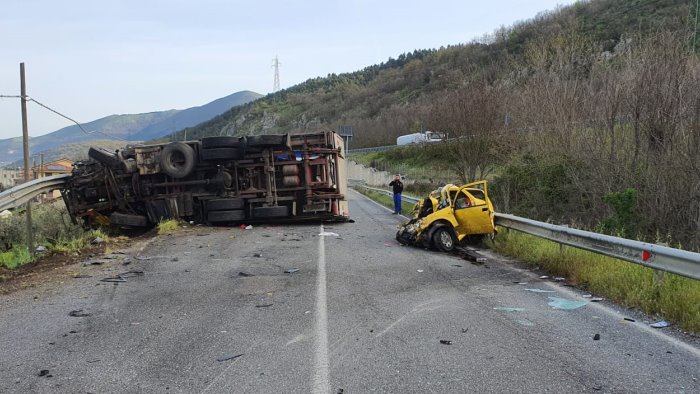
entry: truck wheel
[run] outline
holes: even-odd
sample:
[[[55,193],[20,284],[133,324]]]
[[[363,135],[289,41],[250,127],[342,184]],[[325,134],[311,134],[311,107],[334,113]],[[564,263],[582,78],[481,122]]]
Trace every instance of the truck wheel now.
[[[240,198],[231,198],[227,199],[215,199],[207,200],[206,204],[207,206],[207,210],[210,211],[231,210],[242,209],[244,206],[244,200]]]
[[[194,150],[188,144],[181,142],[172,142],[165,146],[161,152],[160,159],[160,165],[163,172],[168,175],[174,178],[182,178],[188,176],[194,169],[196,162]]]
[[[439,250],[446,252],[451,252],[454,250],[456,241],[454,236],[450,229],[445,226],[442,226],[435,230],[432,237],[433,243]]]
[[[245,212],[242,210],[230,210],[226,211],[209,211],[207,217],[207,221],[212,223],[231,222],[240,221],[245,219]]]
[[[238,160],[243,158],[243,154],[239,148],[208,148],[201,151],[202,160],[206,161],[223,160]]]
[[[201,143],[203,149],[217,148],[237,148],[243,145],[239,137],[225,136],[216,136],[212,137],[206,137],[202,138]]]
[[[88,156],[93,159],[102,164],[109,167],[118,167],[121,162],[116,154],[107,151],[103,149],[99,148],[90,147],[88,152]]]
[[[253,213],[252,211],[253,218],[270,218],[285,217],[289,216],[289,206],[274,206],[272,207],[259,207],[253,208]]]
[[[291,149],[289,136],[287,133],[282,135],[256,135],[247,137],[247,146],[251,147],[255,147],[261,149],[267,148],[278,149]]]

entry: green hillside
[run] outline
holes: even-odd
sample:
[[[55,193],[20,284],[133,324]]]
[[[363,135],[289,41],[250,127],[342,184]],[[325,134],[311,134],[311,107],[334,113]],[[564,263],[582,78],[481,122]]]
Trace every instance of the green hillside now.
[[[280,132],[298,132],[352,126],[355,134],[353,148],[394,144],[398,135],[425,129],[443,131],[460,140],[443,146],[402,150],[371,159],[421,168],[426,173],[442,175],[421,180],[428,183],[446,175],[458,182],[488,177],[498,210],[537,219],[568,223],[613,234],[700,249],[700,109],[700,66],[693,43],[696,2],[688,0],[591,0],[539,14],[532,19],[499,29],[478,41],[410,52],[358,71],[313,79],[232,110],[187,131],[188,139],[212,135],[239,135]]]

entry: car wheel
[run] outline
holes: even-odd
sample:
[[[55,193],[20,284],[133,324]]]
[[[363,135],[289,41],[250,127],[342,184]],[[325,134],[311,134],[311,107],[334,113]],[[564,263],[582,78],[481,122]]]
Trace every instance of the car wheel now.
[[[166,174],[174,178],[182,178],[188,176],[193,170],[196,163],[194,151],[191,146],[182,142],[172,142],[164,147],[161,152],[160,159],[161,170]]]
[[[433,244],[440,250],[446,252],[450,252],[454,250],[456,241],[454,236],[452,232],[446,226],[442,226],[435,230],[432,237]]]
[[[208,212],[207,218],[208,222],[215,223],[240,221],[245,219],[245,212],[242,210],[231,210],[227,211],[212,211]]]

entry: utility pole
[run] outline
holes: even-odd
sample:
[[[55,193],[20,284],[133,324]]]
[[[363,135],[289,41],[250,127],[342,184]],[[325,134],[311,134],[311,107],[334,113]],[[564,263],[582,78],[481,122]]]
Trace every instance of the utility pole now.
[[[22,126],[23,134],[23,147],[24,169],[24,179],[26,183],[30,181],[29,175],[30,171],[29,162],[29,141],[27,115],[27,101],[25,75],[25,67],[24,63],[20,63],[21,101]],[[31,255],[34,251],[34,246],[31,211],[31,199],[26,204],[26,220],[27,242],[28,251]]]

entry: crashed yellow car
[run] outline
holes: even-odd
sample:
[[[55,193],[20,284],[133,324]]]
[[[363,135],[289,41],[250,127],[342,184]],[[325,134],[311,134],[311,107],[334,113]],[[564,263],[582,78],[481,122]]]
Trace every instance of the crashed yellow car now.
[[[418,202],[413,211],[413,218],[406,223],[401,225],[396,235],[396,239],[402,244],[434,248],[450,253],[458,245],[462,244],[477,243],[487,236],[493,236],[496,232],[494,222],[494,208],[488,196],[487,181],[479,181],[459,186],[450,184],[433,191],[428,197]]]

